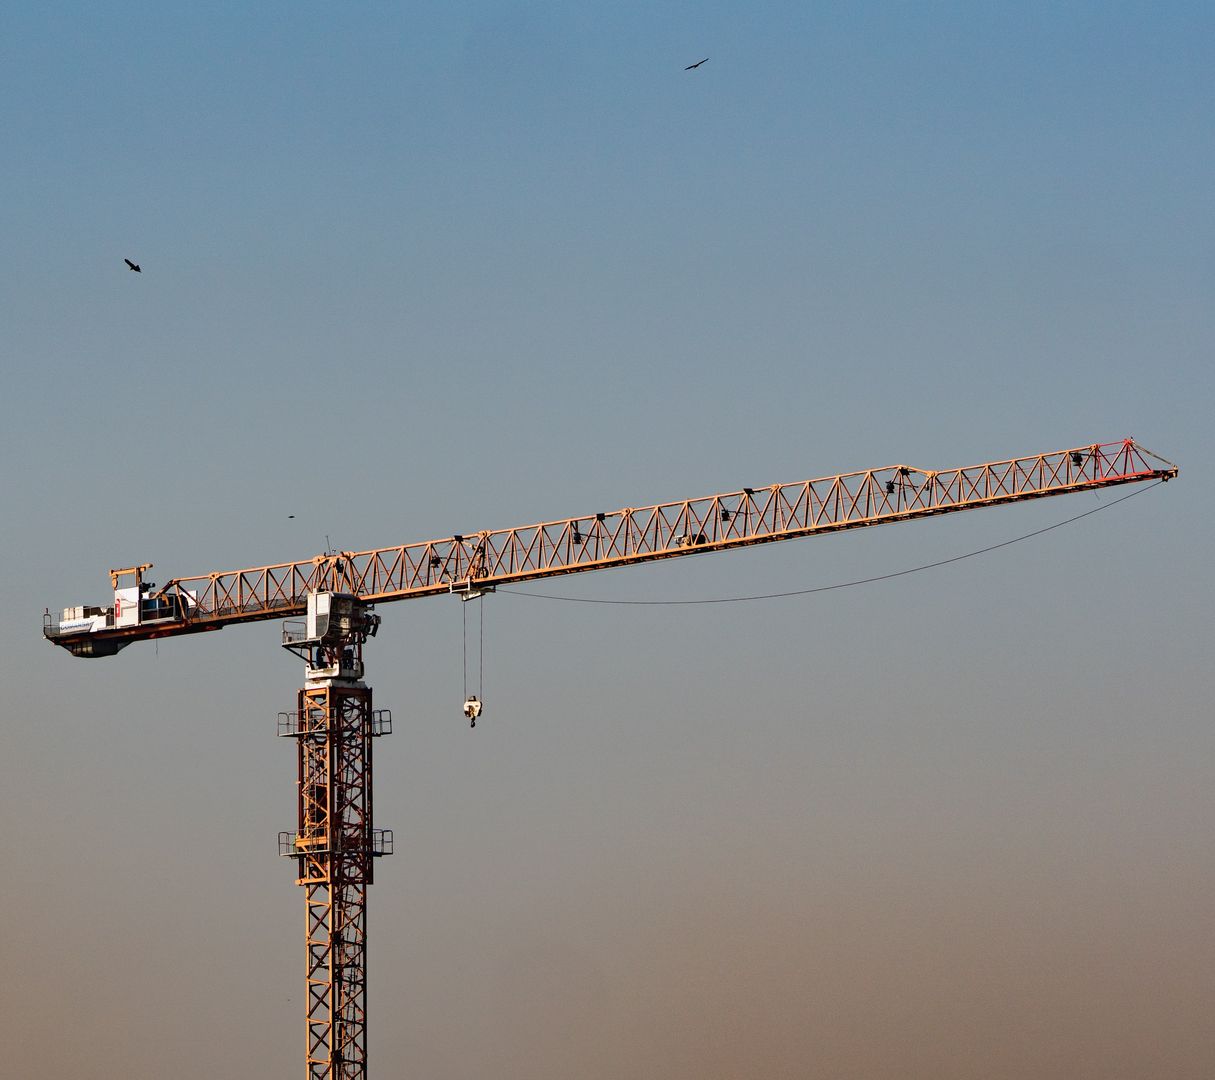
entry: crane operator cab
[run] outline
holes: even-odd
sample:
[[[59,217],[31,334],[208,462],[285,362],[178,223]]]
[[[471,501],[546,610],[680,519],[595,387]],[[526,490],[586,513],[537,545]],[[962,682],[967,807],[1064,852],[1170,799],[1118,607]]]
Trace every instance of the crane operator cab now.
[[[367,638],[374,637],[380,624],[380,616],[373,613],[372,606],[355,595],[346,593],[308,591],[306,601],[306,615],[304,620],[287,620],[283,627],[283,647],[305,660],[308,685],[330,680],[359,683],[363,677],[362,643]]]

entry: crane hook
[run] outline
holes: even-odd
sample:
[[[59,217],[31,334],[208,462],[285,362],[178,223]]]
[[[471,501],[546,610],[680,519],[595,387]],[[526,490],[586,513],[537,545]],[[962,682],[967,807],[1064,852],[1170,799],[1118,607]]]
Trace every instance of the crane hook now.
[[[483,704],[476,695],[471,695],[466,698],[463,709],[465,716],[470,719],[470,728],[475,728],[477,718],[481,715]]]

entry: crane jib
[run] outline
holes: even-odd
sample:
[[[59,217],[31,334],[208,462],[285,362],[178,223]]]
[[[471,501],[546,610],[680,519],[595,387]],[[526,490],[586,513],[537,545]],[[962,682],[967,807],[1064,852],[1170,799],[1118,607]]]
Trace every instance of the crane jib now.
[[[111,572],[115,606],[66,608],[60,617],[44,613],[44,636],[78,656],[112,656],[131,642],[215,630],[231,624],[302,616],[309,592],[343,592],[377,603],[472,590],[754,545],[1156,479],[1164,481],[1178,476],[1177,466],[1127,439],[948,470],[927,470],[900,465],[609,512],[367,551],[324,554],[308,560],[172,580],[158,589],[141,578],[149,564]]]

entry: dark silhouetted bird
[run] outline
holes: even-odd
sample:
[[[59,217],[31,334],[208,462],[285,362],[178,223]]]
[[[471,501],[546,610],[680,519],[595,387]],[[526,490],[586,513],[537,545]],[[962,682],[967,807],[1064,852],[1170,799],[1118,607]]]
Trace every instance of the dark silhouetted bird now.
[[[697,68],[707,61],[709,58],[707,57],[699,61],[684,68],[685,71],[689,70],[693,70]]]
[[[140,266],[129,259],[124,259],[124,261],[128,267],[131,271],[140,273],[142,272]]]

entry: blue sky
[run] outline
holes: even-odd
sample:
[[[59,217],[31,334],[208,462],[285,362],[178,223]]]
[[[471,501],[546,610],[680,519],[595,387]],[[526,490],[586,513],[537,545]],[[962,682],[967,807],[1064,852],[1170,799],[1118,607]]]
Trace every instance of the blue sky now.
[[[368,678],[399,730],[380,746],[376,813],[398,840],[372,891],[372,1054],[381,1067],[455,1078],[805,1076],[808,1060],[837,1077],[1210,1076],[1210,929],[1212,516],[1201,473],[1212,452],[1214,19],[1206,4],[683,4],[592,7],[562,4],[198,6],[120,3],[34,5],[0,15],[3,406],[3,644],[10,694],[2,738],[5,878],[0,890],[19,978],[0,990],[20,1070],[99,1077],[289,1073],[302,1056],[302,898],[272,851],[294,814],[293,757],[272,735],[301,675],[265,625],[144,647],[97,664],[75,661],[39,640],[41,609],[105,600],[108,568],[152,560],[157,579],[363,548],[905,461],[933,469],[1132,435],[1182,466],[1180,481],[1001,553],[882,585],[704,613],[490,598],[486,609],[486,719],[471,733],[462,724],[460,609],[440,600],[385,608]],[[676,599],[779,591],[871,576],[995,544],[1098,505],[1087,496],[562,582],[563,596]]]

